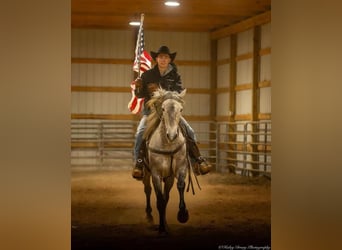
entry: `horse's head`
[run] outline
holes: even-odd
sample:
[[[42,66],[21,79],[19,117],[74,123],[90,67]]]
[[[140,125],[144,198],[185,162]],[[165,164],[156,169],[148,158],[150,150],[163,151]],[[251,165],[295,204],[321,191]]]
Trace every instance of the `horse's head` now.
[[[164,122],[166,133],[167,138],[171,141],[175,140],[178,136],[179,131],[179,124],[182,114],[184,102],[183,97],[185,96],[186,90],[184,90],[180,93],[176,92],[171,92],[167,91],[163,93],[161,107],[161,116]]]
[[[186,93],[186,90],[184,90],[180,93],[171,91],[167,91],[162,89],[158,89],[158,90],[154,92],[153,96],[148,104],[152,111],[151,116],[151,120],[157,116],[159,117],[159,120],[163,121],[167,138],[171,141],[175,140],[177,138],[179,131],[178,127],[182,114],[184,103],[184,97]]]
[[[153,93],[152,98],[148,101],[147,106],[151,109],[151,113],[147,119],[147,126],[144,133],[144,138],[148,138],[156,129],[160,122],[162,120],[166,130],[168,140],[173,141],[178,135],[178,125],[181,118],[181,114],[183,109],[184,103],[184,97],[186,93],[185,89],[180,93],[171,91],[167,91],[160,88]]]
[[[171,99],[166,99],[162,104],[161,109],[162,113],[162,117],[164,121],[166,131],[166,135],[169,140],[172,141],[177,138],[179,131],[178,127],[181,116],[182,115],[183,107],[182,103],[176,100],[177,99],[169,98]]]

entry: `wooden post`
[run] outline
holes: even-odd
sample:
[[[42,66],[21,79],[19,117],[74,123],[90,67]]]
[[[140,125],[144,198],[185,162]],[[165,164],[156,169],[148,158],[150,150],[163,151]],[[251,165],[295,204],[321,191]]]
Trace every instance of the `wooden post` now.
[[[217,89],[217,40],[212,40],[210,50],[211,54],[210,67],[210,89]],[[217,153],[216,146],[216,142],[218,138],[216,138],[216,133],[213,133],[213,131],[216,131],[216,126],[213,120],[210,124],[209,129],[209,133],[210,131],[209,137],[210,141],[209,146],[211,150],[209,152],[209,156],[215,156],[216,158],[216,170],[218,170],[217,159],[218,156],[215,154]],[[217,111],[217,100],[216,91],[212,91],[210,95],[210,117],[216,117]]]
[[[229,103],[229,109],[230,113],[229,118],[229,122],[235,122],[236,106],[236,92],[235,88],[236,84],[237,66],[236,60],[237,54],[237,35],[233,33],[230,37],[230,42],[231,46],[230,51],[230,77],[229,94],[230,98]],[[228,138],[229,142],[236,142],[236,136],[235,134],[236,130],[236,126],[232,124],[228,126],[228,131],[229,135]],[[232,152],[228,152],[228,158],[233,160],[233,164],[236,164],[236,160],[237,158],[236,153]],[[228,144],[228,150],[236,151],[236,144]],[[233,168],[229,167],[229,171],[235,173],[235,168]]]
[[[259,90],[258,85],[260,77],[260,57],[259,53],[261,45],[261,27],[259,26],[255,26],[253,32],[254,30],[253,37],[253,71],[252,94],[252,121],[254,122],[258,120],[259,108]],[[252,143],[258,141],[258,135],[253,133],[259,132],[258,131],[258,125],[254,124],[252,124],[252,133],[253,131],[252,139]],[[257,145],[253,144],[252,145],[252,150],[253,154],[258,152]],[[254,161],[258,161],[258,155],[252,154],[252,160]],[[259,168],[259,164],[252,164],[252,168],[254,169],[258,169]],[[260,172],[254,172],[253,170],[252,175],[254,176],[258,176]]]

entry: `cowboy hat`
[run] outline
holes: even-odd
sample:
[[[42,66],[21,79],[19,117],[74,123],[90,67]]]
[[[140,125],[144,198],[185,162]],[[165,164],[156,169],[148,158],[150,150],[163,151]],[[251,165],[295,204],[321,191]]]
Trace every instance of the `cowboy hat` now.
[[[170,51],[168,47],[166,46],[162,46],[157,50],[159,51],[155,52],[151,51],[150,53],[152,58],[156,61],[156,57],[160,54],[168,54],[170,57],[171,59],[171,63],[175,58],[176,56],[176,52],[172,53]]]

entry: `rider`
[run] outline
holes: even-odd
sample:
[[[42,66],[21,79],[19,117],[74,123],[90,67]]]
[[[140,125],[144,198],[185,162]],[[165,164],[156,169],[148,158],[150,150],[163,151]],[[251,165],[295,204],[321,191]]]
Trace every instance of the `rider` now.
[[[144,103],[146,104],[150,99],[153,92],[159,87],[169,91],[176,91],[180,93],[183,89],[180,75],[177,72],[177,67],[173,62],[176,56],[176,52],[171,53],[167,46],[161,46],[156,53],[151,50],[151,56],[157,64],[151,69],[143,73],[140,78],[136,79],[135,82],[136,88],[135,95],[140,98],[145,98]],[[143,169],[145,165],[143,160],[146,153],[145,141],[143,141],[143,134],[146,127],[146,120],[147,116],[150,112],[150,109],[144,104],[143,115],[137,128],[134,152],[135,166],[132,173],[133,178],[140,179],[143,177]],[[190,157],[196,162],[194,169],[196,174],[207,174],[211,169],[211,165],[207,163],[205,159],[200,154],[196,141],[195,135],[193,130],[184,118],[182,118],[181,123],[186,129],[187,144],[189,148]]]

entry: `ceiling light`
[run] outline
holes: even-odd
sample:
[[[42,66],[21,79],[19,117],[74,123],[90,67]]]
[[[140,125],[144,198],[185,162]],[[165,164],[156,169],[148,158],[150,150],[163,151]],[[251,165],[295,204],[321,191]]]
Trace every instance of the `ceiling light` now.
[[[167,5],[165,6],[176,7],[180,5],[181,4],[177,1],[167,1],[163,4]]]
[[[140,26],[140,22],[138,21],[132,21],[128,23],[130,24],[128,25],[135,26]]]

